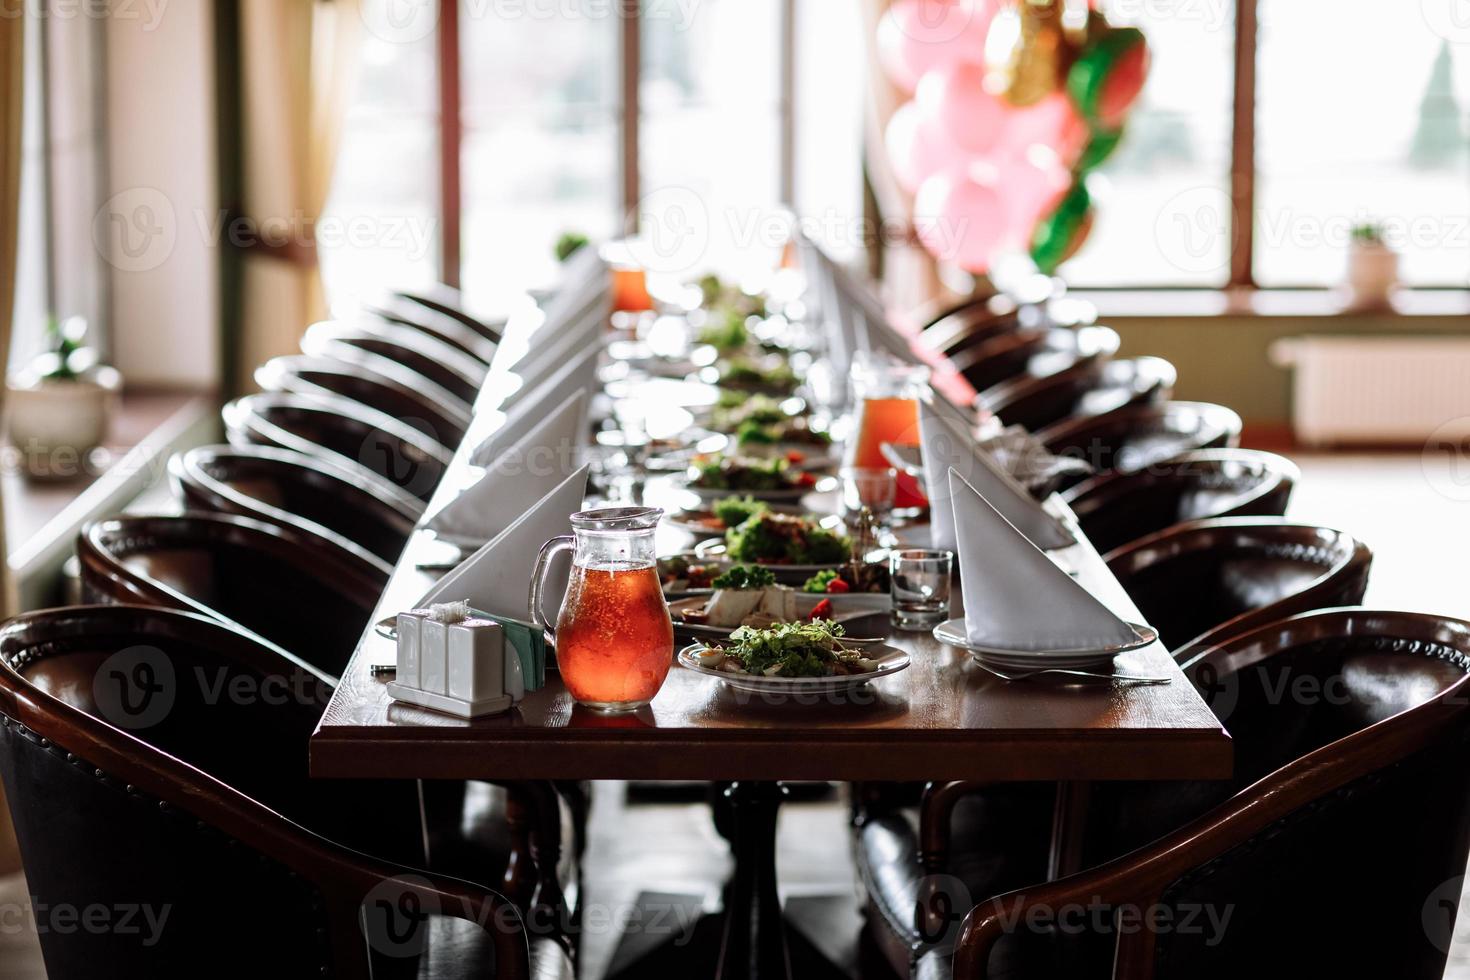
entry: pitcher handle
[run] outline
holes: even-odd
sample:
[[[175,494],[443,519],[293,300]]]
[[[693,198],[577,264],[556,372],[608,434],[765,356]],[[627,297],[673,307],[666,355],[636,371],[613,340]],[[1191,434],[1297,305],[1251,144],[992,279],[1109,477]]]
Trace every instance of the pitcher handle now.
[[[555,627],[543,615],[542,607],[544,588],[544,577],[551,559],[559,552],[574,549],[576,539],[568,534],[550,539],[541,547],[531,581],[529,600],[529,613],[531,623],[545,632],[555,647]]]

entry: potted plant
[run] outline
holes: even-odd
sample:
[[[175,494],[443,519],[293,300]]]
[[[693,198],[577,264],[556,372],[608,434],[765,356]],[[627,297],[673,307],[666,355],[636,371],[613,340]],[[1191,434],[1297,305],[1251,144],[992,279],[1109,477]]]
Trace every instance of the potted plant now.
[[[1351,233],[1347,270],[1348,307],[1354,310],[1380,310],[1390,307],[1392,294],[1398,282],[1399,254],[1386,242],[1383,225],[1373,222],[1365,222],[1353,226]]]
[[[104,441],[121,379],[116,369],[101,364],[96,350],[86,344],[88,325],[82,317],[73,317],[59,323],[52,317],[47,328],[49,349],[8,379],[6,412],[9,441],[20,453],[27,475],[39,479],[66,479],[87,472],[91,453]]]

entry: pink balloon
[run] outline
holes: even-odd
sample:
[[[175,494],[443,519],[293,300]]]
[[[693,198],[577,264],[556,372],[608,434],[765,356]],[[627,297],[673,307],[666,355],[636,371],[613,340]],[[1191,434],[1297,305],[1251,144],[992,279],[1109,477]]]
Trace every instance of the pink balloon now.
[[[1071,185],[1071,174],[1054,153],[1042,147],[1033,146],[1029,152],[1019,158],[999,164],[997,182],[1006,201],[1007,223],[1011,240],[1017,244],[1025,244],[1037,222],[1056,208]]]
[[[926,74],[920,81],[917,97],[918,104],[935,125],[951,142],[973,153],[988,152],[1002,139],[1014,110],[984,88],[985,67],[971,62],[959,62]]]
[[[981,273],[987,269],[992,258],[1006,238],[1008,219],[1006,205],[995,187],[977,182],[962,174],[950,172],[933,175],[921,185],[915,199],[915,230],[926,248],[939,259],[953,263],[970,272]]]
[[[1010,108],[998,155],[1017,158],[1025,156],[1032,147],[1039,144],[1052,150],[1068,166],[1075,163],[1085,145],[1088,134],[1086,123],[1075,109],[1069,96],[1062,92],[1055,92],[1031,106]]]
[[[925,73],[966,60],[978,62],[983,60],[986,34],[995,11],[995,0],[897,0],[881,18],[877,30],[877,46],[880,63],[891,80],[906,91],[914,92]]]
[[[885,132],[885,144],[897,183],[910,193],[916,193],[920,185],[930,176],[958,165],[962,162],[955,148],[922,113],[914,102],[907,102],[900,106],[891,117]]]

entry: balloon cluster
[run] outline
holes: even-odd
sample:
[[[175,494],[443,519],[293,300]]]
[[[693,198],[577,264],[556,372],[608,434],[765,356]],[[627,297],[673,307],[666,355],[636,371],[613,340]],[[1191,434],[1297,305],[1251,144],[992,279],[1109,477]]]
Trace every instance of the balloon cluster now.
[[[1091,228],[1093,208],[1084,177],[1117,147],[1128,110],[1141,91],[1148,69],[1148,49],[1140,31],[1111,25],[1089,0],[896,0],[878,26],[877,49],[884,71],[896,85],[915,96],[893,113],[884,137],[896,179],[914,196],[915,228],[928,251],[973,273],[984,273],[999,254],[1023,249],[1048,274],[1078,249]]]

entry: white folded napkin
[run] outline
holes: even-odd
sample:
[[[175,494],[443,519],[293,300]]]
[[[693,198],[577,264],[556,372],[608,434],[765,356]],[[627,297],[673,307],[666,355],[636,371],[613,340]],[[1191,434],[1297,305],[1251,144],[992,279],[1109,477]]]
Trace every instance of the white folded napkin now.
[[[948,473],[955,525],[962,529],[958,539],[958,559],[964,605],[967,640],[973,645],[1004,650],[1045,651],[1095,650],[1136,641],[1136,631],[1038,549],[955,470]]]
[[[521,381],[521,386],[507,398],[506,404],[512,404],[526,393],[543,383],[571,358],[600,349],[597,336],[606,322],[609,303],[605,303],[587,312],[578,320],[568,323],[554,323],[549,319],[530,336],[528,350],[510,369]]]
[[[832,286],[832,292],[837,298],[843,319],[851,322],[844,330],[861,349],[882,350],[909,364],[921,363],[908,339],[892,327],[882,301],[870,285],[859,281],[851,272],[818,248],[816,253],[827,267]]]
[[[957,547],[957,518],[948,498],[950,483],[947,474],[952,470],[973,487],[1037,548],[1048,550],[1066,547],[1075,543],[1075,538],[1057,519],[1050,514],[979,445],[970,434],[952,423],[934,404],[934,398],[924,396],[919,403],[920,449],[924,472],[925,491],[930,501],[931,539],[935,548],[954,551]]]
[[[532,576],[540,549],[549,539],[570,533],[570,516],[582,509],[589,468],[584,465],[543,496],[510,526],[445,575],[414,607],[425,608],[436,602],[467,600],[473,609],[525,622],[528,618],[527,602]],[[560,561],[549,574],[546,592],[548,614],[554,617],[564,595],[570,568],[569,562]]]
[[[584,384],[567,391],[568,385],[549,384],[509,410],[503,423],[486,437],[472,454],[470,461],[475,466],[488,467],[507,450],[546,421],[554,419],[566,427],[551,431],[551,435],[578,445],[583,442],[589,401],[589,386]]]
[[[426,519],[426,526],[451,540],[484,543],[503,531],[523,513],[526,501],[539,499],[577,469],[587,392],[581,390],[564,400],[551,414],[545,416],[490,462],[480,475]]]

